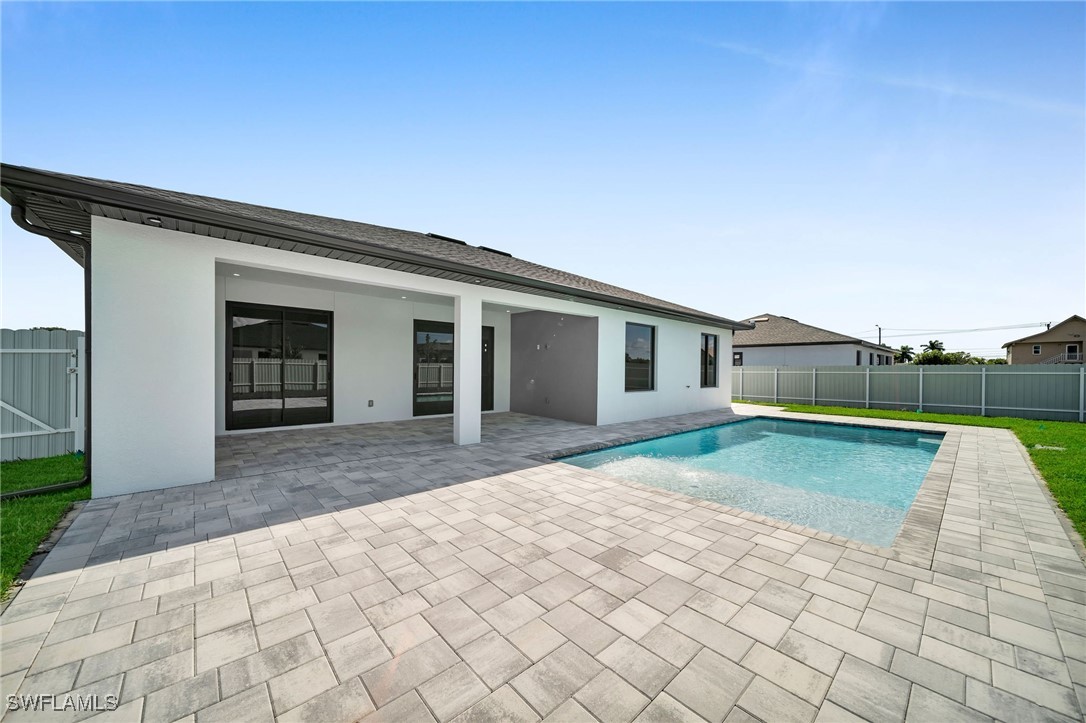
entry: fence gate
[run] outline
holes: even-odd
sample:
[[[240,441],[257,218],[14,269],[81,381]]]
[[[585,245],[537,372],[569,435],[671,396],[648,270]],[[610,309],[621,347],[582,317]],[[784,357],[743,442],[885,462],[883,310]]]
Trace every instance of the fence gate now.
[[[51,456],[82,450],[84,446],[84,380],[81,372],[85,367],[84,335],[81,331],[16,330],[4,329],[0,331],[0,460],[31,459]]]

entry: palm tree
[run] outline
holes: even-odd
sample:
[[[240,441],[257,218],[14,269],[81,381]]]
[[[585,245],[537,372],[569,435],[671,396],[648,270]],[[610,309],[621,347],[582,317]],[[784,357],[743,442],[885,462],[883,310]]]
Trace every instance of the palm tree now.
[[[941,341],[937,340],[929,340],[926,344],[922,345],[922,349],[926,351],[944,351],[945,349],[944,345]]]
[[[913,360],[915,356],[913,347],[906,345],[901,345],[901,346],[895,356],[895,363],[909,363]]]

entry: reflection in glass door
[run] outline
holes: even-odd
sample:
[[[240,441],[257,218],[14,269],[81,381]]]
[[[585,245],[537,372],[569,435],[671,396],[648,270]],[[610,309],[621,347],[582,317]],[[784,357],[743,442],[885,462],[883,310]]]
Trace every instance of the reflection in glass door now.
[[[332,312],[249,304],[227,303],[227,429],[236,429],[331,422],[331,385]]]
[[[452,413],[454,394],[454,327],[452,323],[414,320],[414,369],[413,414],[417,416]],[[481,409],[486,412],[494,409],[494,327],[484,326],[482,330],[481,365]]]

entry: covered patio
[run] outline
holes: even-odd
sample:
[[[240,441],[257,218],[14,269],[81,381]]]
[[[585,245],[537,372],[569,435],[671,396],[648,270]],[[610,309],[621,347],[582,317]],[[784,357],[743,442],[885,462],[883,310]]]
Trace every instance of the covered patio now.
[[[449,438],[450,418],[255,433],[217,438],[218,477],[214,482],[91,500],[0,619],[4,644],[2,693],[117,696],[116,711],[64,711],[65,720],[243,721],[612,721],[1081,720],[1086,682],[1086,568],[1014,437],[1007,430],[879,421],[880,425],[947,431],[944,500],[936,516],[925,518],[937,542],[926,561],[779,521],[548,460],[550,454],[782,412],[736,405],[739,413],[707,412],[598,427],[509,413],[482,416],[482,444],[457,447]],[[9,720],[37,719],[41,713],[13,711]]]

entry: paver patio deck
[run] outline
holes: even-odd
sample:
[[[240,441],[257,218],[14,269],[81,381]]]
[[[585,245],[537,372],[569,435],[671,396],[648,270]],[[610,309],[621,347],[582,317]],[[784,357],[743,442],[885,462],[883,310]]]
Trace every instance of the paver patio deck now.
[[[1008,430],[841,418],[850,423],[949,431],[908,539],[885,551],[542,458],[555,451],[676,431],[738,418],[732,413],[706,413],[597,428],[513,414],[487,415],[482,445],[451,446],[449,419],[235,435],[219,440],[219,479],[211,483],[90,501],[0,619],[2,693],[119,696],[120,708],[99,719],[142,721],[481,721],[488,720],[619,721],[1082,720],[1086,702],[1086,567],[1017,441]],[[90,719],[93,711],[5,712],[9,720]],[[780,411],[736,406],[736,410],[772,416]]]

